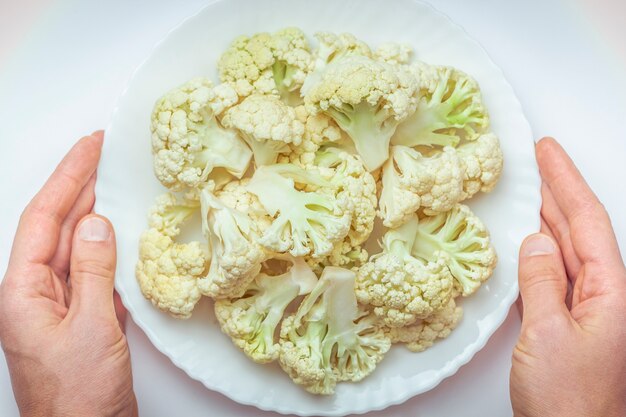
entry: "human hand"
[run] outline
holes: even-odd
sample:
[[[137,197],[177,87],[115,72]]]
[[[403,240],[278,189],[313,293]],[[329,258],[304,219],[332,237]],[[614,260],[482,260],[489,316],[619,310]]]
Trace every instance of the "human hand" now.
[[[562,148],[552,138],[545,138],[536,145],[536,154],[542,178],[542,233],[529,236],[520,249],[519,280],[523,309],[522,330],[513,355],[510,385],[512,406],[516,417],[550,417],[555,416],[626,417],[626,271],[608,215]]]
[[[129,351],[122,329],[123,311],[119,302],[115,305],[113,288],[116,259],[115,237],[112,226],[105,218],[90,213],[95,199],[94,191],[95,177],[103,140],[103,132],[96,132],[91,136],[81,139],[66,156],[44,186],[24,210],[17,230],[7,271],[0,288],[0,341],[4,350],[18,407],[22,416],[137,416],[137,406],[133,390]]]

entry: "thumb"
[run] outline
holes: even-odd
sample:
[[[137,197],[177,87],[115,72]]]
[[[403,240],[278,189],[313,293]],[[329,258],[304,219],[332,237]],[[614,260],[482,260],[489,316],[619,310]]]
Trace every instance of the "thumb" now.
[[[113,297],[116,260],[116,246],[113,228],[109,221],[101,216],[91,214],[84,217],[79,223],[74,233],[70,263],[70,275],[72,295],[70,308],[81,314],[96,315],[115,318],[115,313]]]
[[[560,251],[554,240],[545,234],[538,233],[528,236],[521,246],[519,260],[519,284],[523,308],[523,321],[532,322],[551,316],[558,315],[568,312],[565,302],[567,291],[567,278]]]

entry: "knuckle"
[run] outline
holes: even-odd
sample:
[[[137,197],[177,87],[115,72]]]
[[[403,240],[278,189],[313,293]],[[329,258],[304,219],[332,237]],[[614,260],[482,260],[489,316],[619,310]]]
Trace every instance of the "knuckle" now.
[[[521,286],[526,290],[532,290],[544,288],[547,286],[562,286],[565,282],[563,278],[556,270],[553,265],[545,265],[528,271],[521,275]]]
[[[19,220],[21,224],[28,222],[35,221],[40,222],[44,219],[48,218],[57,223],[61,224],[63,219],[59,215],[56,210],[53,209],[53,207],[49,206],[47,202],[43,202],[36,198],[34,198],[26,207],[22,213]]]
[[[555,337],[555,335],[560,334],[567,325],[567,320],[560,315],[551,315],[547,316],[542,316],[540,320],[535,320],[523,323],[522,332],[523,337],[530,343],[545,343],[545,341]]]
[[[91,276],[97,278],[108,279],[112,278],[114,265],[113,263],[107,260],[97,259],[89,259],[87,260],[80,260],[75,263],[71,271],[71,275],[75,277],[78,276]]]
[[[596,198],[592,198],[594,199],[588,201],[582,202],[572,216],[572,222],[579,220],[582,222],[586,222],[590,218],[594,219],[598,219],[604,222],[609,221],[609,216],[605,206]]]

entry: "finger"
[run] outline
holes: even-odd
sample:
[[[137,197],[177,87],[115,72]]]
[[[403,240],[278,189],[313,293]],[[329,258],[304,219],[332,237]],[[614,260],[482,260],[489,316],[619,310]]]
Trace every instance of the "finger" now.
[[[57,249],[54,256],[50,262],[50,266],[59,278],[66,280],[69,269],[69,259],[71,251],[72,240],[76,226],[81,219],[92,211],[95,200],[95,195],[94,190],[96,178],[96,174],[94,173],[79,195],[74,205],[68,214],[61,227],[60,235]]]
[[[13,246],[10,263],[47,264],[55,254],[62,224],[85,185],[96,170],[100,156],[103,137],[103,132],[97,132],[90,136],[81,139],[69,152],[57,167],[43,187],[30,202],[24,211],[20,219]]]
[[[542,195],[542,206],[541,211],[542,217],[549,227],[557,241],[562,252],[568,277],[574,284],[580,270],[581,263],[571,241],[569,224],[567,219],[560,209],[549,187],[544,182],[541,189]]]
[[[113,297],[116,260],[116,248],[114,232],[110,223],[106,218],[94,214],[90,214],[83,218],[78,225],[73,238],[72,251],[70,258],[70,276],[72,292],[72,298],[70,306],[70,316],[78,312],[91,317],[96,316],[108,318],[115,318],[115,313]]]
[[[121,329],[125,334],[126,327],[127,311],[123,304],[119,295],[116,290],[114,293],[114,305],[116,316],[118,320]]]
[[[615,236],[608,215],[571,160],[560,145],[553,138],[544,138],[536,144],[536,154],[539,167],[542,177],[549,187],[559,208],[568,221],[572,245],[581,262],[585,263],[589,262],[600,265],[622,265],[621,257]]]
[[[550,227],[543,217],[542,215],[540,219],[541,224],[540,231],[543,234],[547,235],[556,241],[556,239]]]
[[[538,233],[526,238],[520,250],[519,269],[519,281],[520,291],[523,302],[523,316],[525,321],[533,322],[549,316],[555,316],[568,313],[565,303],[567,288],[567,280],[560,252],[555,242],[549,236]]]

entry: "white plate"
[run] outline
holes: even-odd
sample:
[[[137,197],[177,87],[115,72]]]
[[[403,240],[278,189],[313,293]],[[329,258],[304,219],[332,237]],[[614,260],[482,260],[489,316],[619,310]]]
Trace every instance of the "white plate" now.
[[[522,238],[539,228],[540,184],[534,157],[532,134],[519,103],[501,71],[493,63],[482,48],[459,27],[428,5],[410,0],[381,1],[377,0],[225,0],[214,2],[176,28],[160,43],[136,72],[121,98],[107,132],[98,176],[96,211],[110,218],[116,228],[118,243],[118,261],[116,287],[134,320],[146,333],[155,346],[192,377],[238,402],[277,412],[304,415],[343,415],[381,409],[431,389],[470,360],[503,321],[517,296],[517,251]],[[500,260],[495,275],[475,295],[463,302],[465,314],[462,322],[449,338],[420,354],[411,353],[402,347],[394,347],[372,375],[359,384],[340,384],[334,397],[315,397],[293,384],[277,365],[258,365],[251,362],[221,333],[213,315],[210,301],[203,300],[190,320],[180,322],[157,310],[142,295],[134,277],[138,238],[146,226],[146,213],[155,196],[164,191],[152,174],[150,147],[149,118],[155,100],[166,91],[196,76],[205,75],[217,81],[215,65],[219,55],[237,35],[272,30],[296,25],[309,34],[322,30],[352,33],[374,46],[386,41],[405,42],[415,47],[418,58],[429,63],[454,65],[478,79],[491,115],[493,129],[501,139],[505,160],[504,176],[493,193],[476,198],[469,203],[490,229]]]

